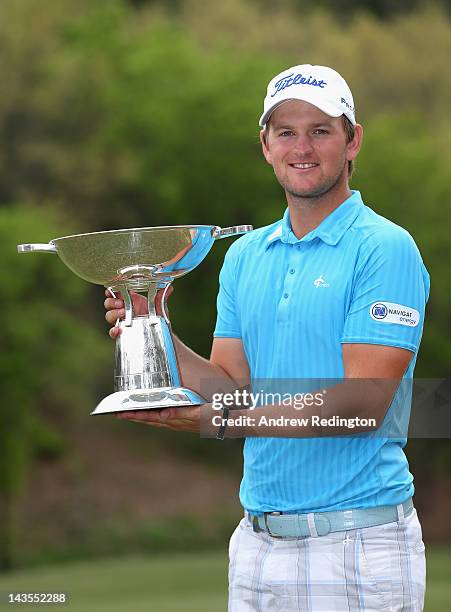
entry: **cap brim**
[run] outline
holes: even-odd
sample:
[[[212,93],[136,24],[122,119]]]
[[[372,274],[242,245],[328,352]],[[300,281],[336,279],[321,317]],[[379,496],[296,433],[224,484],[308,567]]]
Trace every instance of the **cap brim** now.
[[[279,106],[288,101],[298,100],[306,102],[311,104],[331,117],[338,117],[345,113],[337,109],[336,105],[330,104],[326,101],[321,101],[319,105],[317,96],[309,94],[306,90],[301,98],[301,96],[291,96],[278,101],[265,112],[264,112],[259,121],[259,125],[263,128],[266,124],[271,115]],[[355,120],[351,122],[355,123]]]

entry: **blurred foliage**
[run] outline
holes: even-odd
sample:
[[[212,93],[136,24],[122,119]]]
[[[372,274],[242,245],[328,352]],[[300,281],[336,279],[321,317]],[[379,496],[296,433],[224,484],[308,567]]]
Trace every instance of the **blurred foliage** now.
[[[93,522],[78,530],[75,537],[70,533],[66,533],[66,537],[51,540],[22,554],[18,566],[23,567],[30,565],[55,565],[62,562],[109,556],[118,557],[128,554],[144,554],[153,555],[165,553],[181,553],[194,550],[199,551],[222,549],[242,516],[239,510],[226,508],[221,512],[213,512],[208,516],[201,517],[197,514],[171,515],[167,517],[138,523],[121,520],[113,520],[107,516],[100,522]]]
[[[270,16],[261,15],[254,3],[234,0],[219,5],[190,0],[181,3],[176,17],[157,6],[135,12],[128,3],[117,1],[48,1],[45,12],[37,0],[20,0],[0,7],[0,65],[7,94],[0,100],[0,204],[9,210],[19,200],[39,209],[51,202],[62,218],[61,233],[161,224],[208,223],[223,225],[252,222],[257,227],[282,216],[285,199],[259,151],[257,126],[265,85],[274,72],[287,65],[305,61],[330,64],[342,72],[353,86],[359,118],[366,128],[365,142],[353,183],[375,209],[412,231],[427,264],[441,280],[433,284],[424,344],[429,359],[420,360],[417,372],[444,376],[451,363],[450,347],[439,328],[445,313],[450,282],[444,258],[446,226],[440,221],[451,191],[446,177],[450,155],[448,144],[451,128],[448,112],[451,87],[446,75],[451,48],[451,26],[442,12],[433,8],[382,24],[367,15],[360,15],[339,27],[326,12],[314,12],[301,21],[294,13],[274,7]],[[217,274],[228,241],[219,242],[199,269],[177,282],[171,310],[175,328],[196,349],[207,354],[213,325]],[[25,240],[43,241],[43,234],[54,238],[58,232],[55,225],[46,232],[31,231]],[[328,31],[328,37],[317,37],[316,31]]]
[[[46,255],[21,255],[20,260],[15,246],[36,231],[46,241],[50,239],[48,227],[59,227],[55,214],[25,206],[10,206],[0,209],[0,242],[2,246],[0,273],[5,289],[3,297],[3,315],[1,337],[0,378],[2,382],[2,400],[0,406],[0,540],[0,567],[6,567],[12,563],[15,500],[25,485],[28,463],[35,456],[49,458],[60,456],[65,448],[59,433],[46,421],[51,415],[59,424],[72,412],[89,403],[96,378],[96,372],[86,367],[85,359],[80,359],[80,354],[90,355],[101,367],[105,354],[104,345],[99,341],[100,333],[81,319],[76,313],[86,296],[86,286],[69,275],[57,257]]]
[[[269,11],[287,9],[303,16],[314,10],[322,9],[332,12],[335,18],[344,22],[357,13],[368,13],[382,19],[388,19],[409,13],[425,5],[436,6],[451,11],[451,0],[328,0],[252,0],[257,7]],[[183,0],[129,0],[130,4],[138,9],[154,5],[161,6],[168,10],[179,11],[184,4]]]
[[[425,6],[436,6],[450,11],[451,3],[449,0],[341,0],[288,0],[292,8],[299,14],[316,9],[324,9],[333,13],[334,17],[341,22],[345,22],[351,17],[357,14],[366,13],[384,20],[389,20],[401,15],[403,16]],[[255,0],[263,5],[268,4],[268,0]],[[286,0],[279,0],[279,6],[287,3]]]
[[[352,85],[359,119],[365,126],[365,141],[352,182],[372,208],[407,228],[414,236],[432,277],[431,299],[416,375],[436,377],[448,376],[451,365],[451,343],[443,330],[449,314],[450,277],[447,267],[448,226],[446,222],[451,194],[449,178],[451,122],[448,112],[451,82],[447,77],[451,52],[451,25],[444,8],[447,2],[426,4],[375,2],[267,2],[263,0],[230,0],[220,4],[193,0],[165,2],[128,2],[120,0],[47,0],[18,0],[0,3],[0,69],[4,94],[0,98],[0,235],[4,306],[0,368],[2,380],[0,489],[11,501],[23,485],[28,461],[34,454],[58,457],[65,450],[46,422],[90,409],[101,390],[108,391],[112,349],[99,323],[103,319],[101,294],[74,277],[57,259],[47,255],[16,255],[17,242],[45,242],[60,235],[121,227],[199,223],[226,225],[252,223],[256,228],[283,216],[284,196],[260,153],[257,124],[267,81],[285,66],[306,62],[333,65]],[[170,306],[174,328],[191,347],[207,356],[214,324],[218,271],[229,242],[221,240],[198,269],[177,282]],[[186,450],[196,456],[197,442],[189,441]],[[207,442],[199,441],[199,456],[204,456]],[[440,465],[448,465],[441,446]],[[392,18],[381,22],[370,13]],[[335,11],[348,15],[337,22]],[[237,454],[237,445],[229,444],[230,453]],[[410,11],[398,15],[401,5]]]

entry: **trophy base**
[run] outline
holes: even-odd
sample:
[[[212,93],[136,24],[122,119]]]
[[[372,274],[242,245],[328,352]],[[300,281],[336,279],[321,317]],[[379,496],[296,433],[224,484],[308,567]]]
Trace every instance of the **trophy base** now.
[[[206,400],[192,390],[181,387],[166,387],[168,388],[150,389],[136,389],[116,392],[104,398],[90,415],[108,414],[126,411],[157,409],[172,407],[177,407],[196,406],[205,404]]]

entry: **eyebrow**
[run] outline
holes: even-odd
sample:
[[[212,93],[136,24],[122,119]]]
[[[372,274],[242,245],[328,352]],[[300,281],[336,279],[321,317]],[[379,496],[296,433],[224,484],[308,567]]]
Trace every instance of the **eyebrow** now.
[[[317,123],[316,123],[311,126],[314,127],[327,127],[332,128],[333,126],[330,122],[326,121],[323,122]]]
[[[271,126],[274,130],[287,129],[293,129],[293,127],[286,124],[277,124],[273,123]]]
[[[330,122],[326,121],[322,122],[316,123],[310,125],[309,128],[313,128],[324,127],[332,128],[334,127]],[[274,130],[287,129],[294,129],[294,127],[287,124],[280,124],[274,123],[273,126],[272,126]]]

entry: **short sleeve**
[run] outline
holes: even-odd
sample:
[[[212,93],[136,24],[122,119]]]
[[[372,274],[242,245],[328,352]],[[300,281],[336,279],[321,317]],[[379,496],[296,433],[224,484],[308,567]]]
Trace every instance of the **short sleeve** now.
[[[411,236],[404,230],[395,226],[372,236],[362,248],[354,276],[350,303],[346,316],[341,342],[378,344],[403,348],[417,352],[421,338],[426,304],[429,294],[429,277],[418,250]]]
[[[214,337],[241,338],[241,334],[236,302],[236,269],[235,260],[236,256],[235,249],[235,245],[232,245],[226,254],[219,278],[220,287],[217,299],[217,319],[214,333]]]

